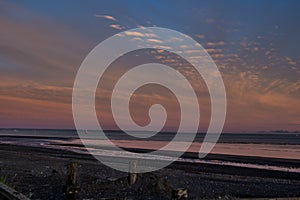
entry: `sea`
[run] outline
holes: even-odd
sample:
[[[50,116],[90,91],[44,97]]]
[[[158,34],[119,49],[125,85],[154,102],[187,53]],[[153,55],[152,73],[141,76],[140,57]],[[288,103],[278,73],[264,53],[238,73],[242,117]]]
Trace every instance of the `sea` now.
[[[212,150],[209,155],[218,155],[215,159],[211,159],[192,157],[181,157],[177,159],[178,162],[197,163],[232,166],[271,170],[289,172],[300,173],[300,133],[296,132],[258,132],[256,133],[222,133],[218,141]],[[121,131],[105,131],[106,137],[88,137],[84,138],[84,145],[76,130],[33,129],[0,129],[0,144],[8,144],[47,148],[60,149],[75,152],[81,154],[90,154],[119,157],[139,156],[144,159],[147,154],[141,153],[132,153],[129,149],[152,151],[156,150],[165,146],[175,137],[176,133],[169,132],[159,133],[151,138],[140,137],[138,138],[130,136]],[[198,133],[193,142],[186,151],[189,153],[198,153],[206,133]],[[262,160],[278,159],[282,162],[287,161],[293,161],[294,166],[282,165],[275,165],[258,162],[253,162],[253,157]],[[247,158],[251,158],[252,162],[247,162],[247,159],[242,159],[242,161],[221,159],[216,159],[219,157],[233,156]],[[174,159],[164,155],[155,155],[146,159],[167,160]],[[176,141],[173,150],[172,147],[167,150],[176,151],[176,146],[185,145],[186,141]],[[97,135],[98,132],[90,130],[83,130],[88,135]],[[111,148],[113,144],[121,148],[121,150]],[[146,133],[135,133],[141,135]],[[189,138],[189,133],[185,133]]]

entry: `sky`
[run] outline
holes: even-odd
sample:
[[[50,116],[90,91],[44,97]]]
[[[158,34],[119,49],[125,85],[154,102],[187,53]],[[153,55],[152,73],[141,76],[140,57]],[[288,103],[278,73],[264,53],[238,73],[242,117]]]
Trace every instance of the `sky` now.
[[[77,71],[87,54],[99,43],[111,36],[133,28],[146,27],[162,27],[172,29],[188,35],[201,44],[211,56],[221,73],[227,93],[227,115],[224,128],[224,132],[246,132],[279,130],[300,131],[300,50],[299,1],[257,1],[167,1],[88,1],[39,1],[35,0],[21,1],[1,1],[0,8],[0,128],[74,128],[72,113],[72,90]],[[162,62],[174,67],[186,76],[198,93],[201,114],[200,131],[205,131],[209,122],[210,110],[210,103],[205,84],[186,63],[171,62],[174,56],[167,52],[153,52],[145,50],[128,54],[119,58],[112,64],[109,79],[105,80],[104,89],[98,86],[96,101],[96,110],[102,125],[109,130],[115,128],[107,101],[107,94],[111,88],[108,84],[131,66],[144,62],[155,61]],[[176,129],[179,114],[176,98],[165,89],[156,87],[156,89],[141,91],[142,96],[133,97],[132,115],[137,124],[145,125],[150,122],[146,110],[152,104],[159,100],[171,114],[165,126],[171,130]]]

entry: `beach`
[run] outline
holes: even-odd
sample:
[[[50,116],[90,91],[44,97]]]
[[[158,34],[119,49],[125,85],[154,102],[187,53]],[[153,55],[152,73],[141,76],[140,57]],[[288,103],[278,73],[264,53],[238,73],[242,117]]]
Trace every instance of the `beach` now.
[[[80,0],[64,1],[20,1],[0,0],[0,200],[180,200],[189,199],[300,200],[300,25],[300,1],[293,0],[253,1],[228,0],[224,1],[158,1],[84,1]]]
[[[154,172],[138,175],[136,184],[128,185],[127,180],[128,174],[114,170],[102,164],[90,155],[86,154],[81,154],[64,150],[50,148],[4,144],[0,144],[0,172],[1,176],[5,175],[8,181],[13,185],[15,189],[31,199],[65,199],[64,188],[66,184],[67,176],[67,166],[70,162],[74,162],[78,163],[78,185],[81,191],[76,195],[76,199],[172,199],[171,188],[186,188],[188,192],[188,199],[236,199],[243,198],[300,197],[300,178],[299,173],[243,167],[198,163],[176,162],[165,168]],[[269,159],[257,158],[253,159],[260,163],[265,164],[272,162],[273,165],[281,165],[285,162],[287,167],[295,166],[299,166],[299,160]],[[213,160],[217,159],[241,161],[245,163],[247,158],[251,164],[251,158],[239,156],[228,156],[212,155],[207,158]],[[191,154],[186,156],[194,156]]]

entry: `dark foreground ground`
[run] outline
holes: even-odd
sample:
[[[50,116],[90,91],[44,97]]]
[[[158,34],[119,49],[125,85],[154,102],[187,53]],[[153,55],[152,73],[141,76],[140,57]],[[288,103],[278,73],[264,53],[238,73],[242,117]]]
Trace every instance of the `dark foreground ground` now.
[[[0,145],[0,176],[5,176],[7,180],[16,190],[33,199],[43,199],[47,200],[66,199],[63,190],[67,179],[66,170],[66,166],[71,162],[78,162],[79,166],[78,171],[78,183],[80,191],[76,199],[171,199],[171,188],[188,188],[188,199],[225,199],[254,198],[263,197],[267,198],[276,197],[300,197],[300,173],[294,173],[274,172],[266,170],[260,170],[237,167],[219,166],[204,164],[175,163],[167,168],[151,173],[139,175],[136,184],[130,186],[127,182],[127,174],[106,167],[90,156],[59,150],[8,145]],[[292,161],[293,165],[298,165],[299,161]],[[284,162],[279,159],[278,163]]]

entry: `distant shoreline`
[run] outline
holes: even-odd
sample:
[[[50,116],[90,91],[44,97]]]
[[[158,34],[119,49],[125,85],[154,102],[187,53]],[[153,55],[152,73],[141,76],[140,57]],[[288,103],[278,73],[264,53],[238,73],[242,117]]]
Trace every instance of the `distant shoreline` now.
[[[300,130],[288,131],[290,130],[259,130],[255,131],[237,131],[233,132],[233,131],[226,132],[222,132],[222,133],[227,134],[254,134],[259,133],[257,134],[264,133],[300,133]],[[59,129],[51,128],[0,128],[0,131],[4,130],[8,130],[12,131],[16,130],[17,131],[63,131],[76,132],[78,131],[74,128],[75,129],[67,128],[57,128]],[[123,130],[111,129],[105,129],[102,131],[107,132],[124,132]],[[160,131],[160,133],[164,133],[169,134],[167,133],[173,134],[177,132],[175,131]],[[197,134],[206,134],[206,132],[197,132]],[[97,130],[87,129],[87,131],[99,131]],[[128,130],[126,131],[131,131],[135,132],[135,130]],[[84,129],[83,131],[85,131]]]

